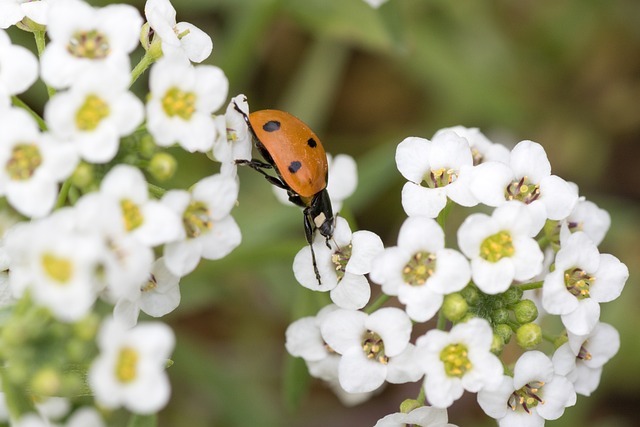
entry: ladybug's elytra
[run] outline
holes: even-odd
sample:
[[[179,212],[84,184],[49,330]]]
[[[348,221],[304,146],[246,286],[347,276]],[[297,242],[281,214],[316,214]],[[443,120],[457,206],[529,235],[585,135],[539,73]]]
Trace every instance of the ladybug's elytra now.
[[[305,236],[310,247],[315,276],[321,286],[321,281],[312,244],[314,234],[317,229],[324,238],[329,249],[328,241],[332,238],[334,230],[334,217],[329,196],[326,188],[328,180],[328,165],[325,151],[320,141],[313,131],[303,122],[291,114],[278,110],[260,110],[247,115],[234,101],[234,107],[244,118],[254,138],[255,145],[266,163],[256,159],[235,161],[237,164],[249,166],[262,174],[272,184],[287,191],[290,201],[303,208]],[[269,175],[264,169],[274,169],[277,176]]]

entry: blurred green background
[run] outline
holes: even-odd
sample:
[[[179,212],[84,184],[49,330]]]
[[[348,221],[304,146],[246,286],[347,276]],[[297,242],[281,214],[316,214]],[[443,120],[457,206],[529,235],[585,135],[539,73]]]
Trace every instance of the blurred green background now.
[[[279,108],[297,115],[313,128],[331,154],[346,153],[355,157],[359,167],[359,188],[344,208],[358,227],[379,233],[386,245],[393,245],[404,216],[400,203],[400,190],[404,181],[394,166],[395,145],[408,135],[430,138],[437,129],[458,124],[479,128],[492,139],[511,145],[525,138],[545,146],[555,174],[579,184],[581,194],[611,212],[612,227],[600,250],[617,256],[630,267],[631,275],[621,299],[604,305],[601,320],[614,324],[622,336],[621,352],[605,367],[601,386],[590,398],[580,397],[576,406],[567,410],[564,417],[548,426],[638,426],[637,408],[640,403],[640,341],[636,327],[640,322],[638,274],[640,255],[640,3],[636,0],[497,0],[491,1],[391,0],[376,11],[361,0],[173,0],[180,21],[192,22],[214,38],[214,52],[207,62],[222,67],[230,80],[230,95],[246,93],[252,109]],[[182,280],[183,304],[166,318],[178,335],[171,374],[173,400],[160,415],[160,426],[220,427],[371,426],[384,415],[396,411],[401,400],[416,396],[418,385],[390,386],[365,404],[346,409],[322,383],[300,377],[301,364],[284,352],[284,331],[291,320],[314,313],[326,300],[297,285],[290,268],[295,253],[305,245],[300,212],[277,202],[263,178],[249,170],[242,170],[239,203],[233,213],[243,232],[243,244],[223,261],[201,263],[199,270]],[[175,151],[180,161],[179,177],[169,185],[185,186],[218,169],[205,156],[185,155]],[[474,396],[468,394],[449,409],[450,422],[463,426],[495,426],[477,407]],[[140,94],[146,89],[146,75],[135,85]],[[143,0],[131,2],[142,10]],[[112,2],[89,1],[96,6]]]

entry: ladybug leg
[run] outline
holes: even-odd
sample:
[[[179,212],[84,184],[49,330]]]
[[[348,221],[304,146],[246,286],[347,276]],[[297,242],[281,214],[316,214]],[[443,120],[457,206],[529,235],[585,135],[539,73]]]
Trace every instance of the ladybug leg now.
[[[264,169],[272,169],[273,165],[253,159],[251,160],[237,160],[234,162],[238,165],[248,166],[260,173],[266,178],[268,182],[277,187],[283,189],[288,190],[289,188],[283,181],[276,177],[270,175],[265,172]]]
[[[315,275],[319,286],[323,285],[322,284],[321,279],[318,269],[315,254],[312,243],[313,239],[313,235],[315,230],[312,224],[308,210],[308,207],[304,211],[304,223],[305,235],[306,239],[311,251],[312,261],[313,266]]]

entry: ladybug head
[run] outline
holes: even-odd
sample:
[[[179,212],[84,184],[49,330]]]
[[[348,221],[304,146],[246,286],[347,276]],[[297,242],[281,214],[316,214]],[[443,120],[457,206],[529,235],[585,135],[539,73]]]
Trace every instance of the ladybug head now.
[[[319,230],[320,234],[328,240],[333,237],[335,222],[330,199],[327,191],[324,189],[316,194],[313,199],[310,208],[310,214],[316,228]]]

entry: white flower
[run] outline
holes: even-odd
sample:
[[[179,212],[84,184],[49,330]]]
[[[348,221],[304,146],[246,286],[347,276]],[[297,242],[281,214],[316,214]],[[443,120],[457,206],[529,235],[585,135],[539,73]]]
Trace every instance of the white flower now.
[[[551,166],[544,150],[540,144],[530,141],[521,141],[512,149],[508,165],[501,162],[486,162],[479,165],[474,169],[470,189],[473,194],[480,202],[490,206],[498,207],[510,200],[517,200],[523,202],[534,212],[532,216],[540,222],[540,228],[544,223],[545,219],[562,220],[570,214],[578,200],[577,189],[556,175],[551,175]]]
[[[151,93],[147,104],[148,128],[159,146],[167,146],[177,143],[189,152],[206,152],[212,149],[214,141],[217,137],[217,129],[212,114],[222,106],[226,98],[228,90],[228,80],[220,68],[210,65],[194,66],[170,59],[164,59],[155,63],[151,70],[149,81]]]
[[[81,407],[75,411],[65,424],[65,427],[104,427],[105,423],[99,413],[95,408],[91,407]]]
[[[513,377],[503,376],[500,386],[496,389],[484,389],[479,392],[477,398],[480,406],[486,414],[496,419],[501,427],[518,426],[532,427],[537,426],[543,426],[546,420],[555,420],[562,416],[566,407],[573,406],[576,402],[576,396],[572,383],[563,376],[556,374],[551,360],[545,355],[538,351],[528,351],[521,356],[515,364]]]
[[[173,311],[179,304],[181,298],[179,284],[180,278],[169,271],[165,265],[163,257],[154,262],[149,279],[146,283],[141,286],[139,294],[135,295],[135,299],[123,298],[117,301],[113,314],[115,319],[130,327],[136,324],[140,310],[153,317],[161,317]]]
[[[99,282],[96,274],[100,267],[105,250],[101,240],[95,235],[80,233],[73,231],[75,216],[69,208],[57,212],[52,216],[37,222],[19,224],[7,236],[7,250],[11,257],[10,266],[10,281],[15,296],[20,297],[28,288],[35,302],[50,309],[56,318],[66,322],[79,320],[88,313],[96,299],[99,288]]]
[[[250,160],[252,148],[252,137],[242,114],[236,110],[236,105],[243,110],[246,115],[248,115],[248,107],[247,100],[245,95],[240,94],[233,98],[228,105],[224,115],[215,116],[215,121],[217,129],[217,137],[214,141],[212,148],[211,158],[221,163],[221,173],[235,177],[237,172],[236,160]]]
[[[238,226],[229,213],[236,202],[239,189],[237,179],[219,174],[204,178],[194,185],[190,192],[179,190],[171,190],[164,195],[161,201],[175,211],[182,219],[183,227],[180,240],[167,243],[164,248],[165,263],[170,271],[177,276],[183,276],[194,270],[201,258],[212,260],[223,258],[239,245],[241,240],[241,234]]]
[[[424,216],[435,218],[445,206],[448,198],[463,206],[475,206],[478,202],[469,190],[470,179],[473,168],[473,160],[469,142],[464,138],[451,131],[436,134],[431,140],[415,137],[408,137],[399,144],[396,151],[396,160],[397,168],[405,178],[409,180],[404,186],[402,192],[402,205],[408,216]]]
[[[123,232],[129,233],[140,242],[148,246],[155,246],[178,239],[182,236],[181,223],[180,217],[170,208],[156,200],[149,199],[147,183],[141,171],[135,167],[123,164],[116,166],[104,177],[100,187],[100,194],[110,199],[119,207],[120,212],[119,217],[121,221]]]
[[[565,376],[573,383],[577,393],[588,397],[598,387],[603,367],[618,351],[620,347],[620,335],[614,327],[605,323],[598,323],[589,335],[576,335],[568,332],[568,342],[559,347],[554,354],[552,360],[557,373]]]
[[[123,406],[135,413],[150,414],[158,411],[169,401],[170,387],[165,370],[165,366],[174,346],[175,341],[174,334],[168,326],[159,322],[150,322],[140,323],[132,329],[126,329],[115,320],[105,320],[98,335],[99,356],[93,361],[88,374],[89,384],[98,403],[106,408],[115,408]]]
[[[128,54],[138,46],[142,19],[137,10],[133,6],[121,4],[108,5],[102,8],[94,8],[79,0],[57,0],[50,4],[47,29],[50,40],[41,58],[41,78],[49,85],[58,89],[69,87],[82,75],[102,73],[107,68],[110,72],[130,74],[130,60]]]
[[[446,409],[431,407],[427,406],[423,406],[406,413],[396,413],[388,415],[378,421],[374,427],[404,427],[408,425],[424,427],[457,427],[454,425],[448,423],[448,415]]]
[[[0,28],[8,28],[9,26],[14,25],[26,17],[39,24],[46,25],[47,23],[47,16],[49,1],[47,0],[0,0]]]
[[[475,165],[489,161],[497,161],[508,164],[510,153],[509,149],[502,144],[494,143],[487,138],[478,128],[467,128],[463,126],[456,126],[438,130],[435,134],[434,137],[444,132],[450,131],[467,140],[471,149],[473,160]]]
[[[327,346],[321,335],[320,327],[328,314],[338,309],[337,305],[329,304],[321,309],[316,316],[310,316],[301,318],[290,324],[285,333],[286,340],[285,347],[290,354],[295,357],[300,357],[307,361],[316,362],[334,354]]]
[[[344,201],[354,193],[358,182],[357,165],[354,158],[346,154],[339,154],[334,157],[327,153],[328,171],[328,182],[326,188],[330,198],[333,212],[337,214],[340,210]],[[286,205],[292,206],[287,191],[281,188],[273,186],[273,191],[279,201]]]
[[[72,148],[69,144],[56,141],[48,134],[42,134],[31,116],[22,109],[12,108],[0,114],[0,178],[0,194],[5,195],[12,206],[22,214],[31,217],[41,217],[49,213],[53,208],[58,191],[58,183],[67,178],[73,171],[77,163],[77,158]]]
[[[560,315],[563,323],[567,330],[578,335],[585,335],[590,333],[599,319],[600,313],[600,303],[612,301],[619,296],[629,275],[628,268],[615,257],[608,254],[600,254],[596,246],[584,232],[577,232],[568,236],[566,240],[561,241],[561,247],[556,256],[555,263],[555,270],[547,275],[544,281],[542,292],[542,303],[545,310],[550,313]]]
[[[593,242],[597,246],[601,243],[610,227],[611,221],[611,217],[607,211],[598,207],[595,203],[587,200],[579,200],[572,212],[563,222],[566,223],[571,232],[579,231],[583,231]]]
[[[422,322],[431,319],[442,305],[444,295],[459,291],[467,285],[471,276],[470,264],[460,252],[445,247],[444,232],[434,219],[422,217],[408,217],[401,227],[398,238],[398,246],[387,248],[374,260],[370,278],[375,282],[381,284],[383,292],[389,295],[397,295],[400,301],[405,304],[408,315],[414,320]]]
[[[424,386],[427,398],[433,406],[443,408],[449,407],[453,402],[461,397],[464,391],[477,392],[485,388],[494,388],[499,385],[503,371],[501,362],[491,351],[493,336],[492,328],[485,319],[475,318],[463,323],[457,324],[448,332],[433,329],[417,340],[416,345],[417,360],[426,375]]]
[[[0,29],[0,107],[4,108],[9,106],[9,97],[26,91],[36,80],[38,76],[38,63],[35,55],[25,48],[17,45],[13,45],[6,32]],[[0,2],[0,24],[3,17],[2,6]]]
[[[393,383],[400,383],[416,381],[422,376],[413,360],[414,347],[409,341],[412,325],[408,317],[402,310],[390,307],[380,309],[369,315],[363,312],[340,309],[329,313],[321,325],[321,333],[324,340],[333,350],[342,355],[339,364],[339,383],[344,390],[351,393],[374,391],[386,381]]]
[[[61,139],[72,142],[81,158],[93,163],[103,163],[111,161],[118,151],[120,137],[131,134],[142,121],[144,117],[144,107],[141,101],[128,90],[129,78],[127,74],[111,74],[106,70],[101,73],[83,75],[79,77],[70,90],[56,93],[46,105],[44,115],[50,130]]]
[[[328,249],[322,236],[317,236],[313,244],[318,270],[322,281],[320,285],[314,273],[310,246],[306,246],[299,251],[293,262],[293,270],[297,281],[306,288],[316,291],[330,291],[331,300],[341,308],[356,309],[364,307],[369,300],[371,291],[368,280],[364,276],[370,272],[373,258],[383,250],[383,244],[379,236],[369,231],[362,230],[352,233],[346,219],[337,216],[333,239],[329,243],[333,249]]]
[[[158,37],[162,40],[162,51],[164,56],[169,57],[177,57],[199,63],[206,59],[211,53],[213,46],[211,38],[204,32],[190,23],[184,22],[176,23],[176,11],[169,0],[147,0],[144,10],[145,15],[150,26]]]
[[[473,214],[466,218],[458,230],[457,237],[460,249],[471,261],[472,277],[475,284],[484,292],[490,294],[496,294],[506,291],[514,280],[519,281],[529,280],[541,272],[543,264],[543,254],[537,243],[533,238],[540,230],[541,223],[531,217],[531,213],[523,203],[513,201],[495,209],[491,216],[480,213]]]

